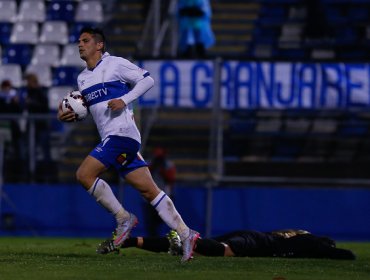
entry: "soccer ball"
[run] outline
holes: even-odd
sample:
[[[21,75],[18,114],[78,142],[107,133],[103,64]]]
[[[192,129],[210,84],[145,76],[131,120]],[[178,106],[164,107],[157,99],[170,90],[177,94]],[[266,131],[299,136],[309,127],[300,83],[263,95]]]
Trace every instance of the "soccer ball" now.
[[[72,111],[76,114],[76,120],[80,121],[84,119],[85,119],[89,112],[88,111],[87,106],[85,100],[82,95],[79,91],[72,91],[65,96],[62,101],[62,111],[66,113],[67,110]]]

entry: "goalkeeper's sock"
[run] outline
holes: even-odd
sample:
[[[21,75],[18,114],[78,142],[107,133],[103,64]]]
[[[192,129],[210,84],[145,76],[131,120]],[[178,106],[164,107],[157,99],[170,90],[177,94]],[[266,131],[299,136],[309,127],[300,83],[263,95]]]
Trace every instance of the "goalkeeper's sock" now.
[[[165,237],[144,237],[143,240],[142,249],[154,252],[168,252],[170,245],[169,240]]]
[[[129,219],[130,215],[122,206],[113,193],[111,187],[103,179],[97,178],[94,183],[92,187],[87,192],[94,197],[99,204],[103,206],[106,210],[114,215],[118,223]]]
[[[189,235],[190,229],[186,225],[177,211],[171,199],[162,191],[161,191],[154,200],[150,202],[152,206],[156,209],[159,215],[162,219],[171,229],[175,229],[179,235],[181,240],[185,240]]]
[[[205,238],[207,239],[198,239],[196,244],[196,248],[194,250],[201,255],[206,256],[224,256],[225,250],[225,246],[221,243],[215,240]]]
[[[126,239],[122,245],[121,244],[121,248],[137,247],[138,247],[138,238],[136,237],[129,237],[131,238]]]

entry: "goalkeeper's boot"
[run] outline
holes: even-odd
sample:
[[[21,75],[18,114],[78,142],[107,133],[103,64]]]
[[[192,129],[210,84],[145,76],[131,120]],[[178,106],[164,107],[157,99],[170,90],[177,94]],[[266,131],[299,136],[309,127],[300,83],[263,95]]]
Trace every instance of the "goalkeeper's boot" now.
[[[183,254],[182,253],[182,245],[181,240],[178,234],[175,230],[171,230],[166,236],[169,241],[170,246],[169,249],[168,253],[174,256]]]
[[[100,254],[108,254],[114,252],[119,253],[119,248],[116,248],[114,244],[112,239],[108,239],[99,244],[96,250],[97,253]]]
[[[113,243],[116,248],[120,248],[123,243],[129,236],[132,229],[138,224],[138,220],[136,216],[134,214],[130,213],[130,215],[129,219],[117,225],[117,227],[115,231],[115,236],[113,240]]]
[[[193,251],[195,247],[196,243],[196,242],[200,236],[201,235],[197,232],[193,230],[189,229],[189,234],[187,238],[183,240],[182,241],[183,256],[181,260],[182,263],[184,263],[191,260],[193,257]]]

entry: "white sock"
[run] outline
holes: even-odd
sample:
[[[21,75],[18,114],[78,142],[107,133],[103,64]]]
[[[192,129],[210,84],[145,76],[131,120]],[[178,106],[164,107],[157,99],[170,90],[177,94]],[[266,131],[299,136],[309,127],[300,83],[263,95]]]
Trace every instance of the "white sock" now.
[[[103,180],[97,177],[92,187],[88,191],[89,194],[95,197],[96,201],[101,205],[109,212],[113,214],[118,222],[121,222],[128,219],[130,214],[124,209],[113,193],[111,187]]]
[[[171,199],[162,191],[161,191],[154,200],[153,199],[150,203],[157,211],[162,220],[171,228],[176,230],[182,240],[185,240],[189,235],[189,229],[186,225],[177,211]]]

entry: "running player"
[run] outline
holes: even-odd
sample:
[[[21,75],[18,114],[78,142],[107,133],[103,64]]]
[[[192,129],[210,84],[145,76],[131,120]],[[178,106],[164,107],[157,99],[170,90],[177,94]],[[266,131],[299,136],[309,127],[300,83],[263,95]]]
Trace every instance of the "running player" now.
[[[78,45],[80,56],[86,62],[87,66],[79,75],[77,79],[78,87],[85,99],[90,112],[95,122],[101,138],[101,143],[97,145],[83,161],[79,167],[76,174],[77,179],[87,191],[101,205],[113,215],[117,222],[113,244],[118,249],[128,237],[132,229],[138,221],[135,215],[124,209],[113,193],[109,184],[98,176],[110,167],[114,167],[123,178],[132,186],[138,190],[141,194],[157,211],[162,220],[171,228],[176,230],[182,241],[183,250],[182,263],[192,259],[193,249],[196,241],[199,237],[199,233],[188,228],[177,211],[172,201],[154,182],[146,163],[139,152],[141,140],[140,133],[134,121],[132,102],[145,93],[154,86],[154,81],[146,70],[140,68],[123,58],[110,55],[105,49],[105,37],[101,29],[89,28],[81,29]],[[71,122],[76,120],[73,111],[62,112],[60,103],[58,113],[58,120],[65,122]]]

